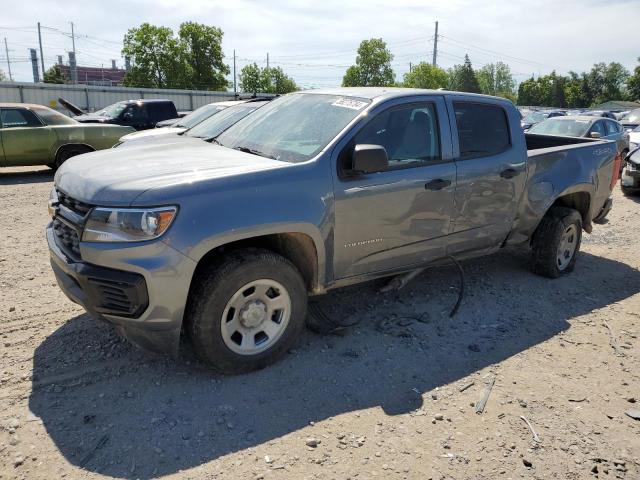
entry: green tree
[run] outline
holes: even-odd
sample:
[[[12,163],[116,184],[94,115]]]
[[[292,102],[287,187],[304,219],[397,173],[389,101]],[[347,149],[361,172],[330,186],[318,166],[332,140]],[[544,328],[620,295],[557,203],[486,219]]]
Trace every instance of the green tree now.
[[[498,62],[485,65],[476,72],[476,76],[482,93],[507,98],[514,101],[516,96],[516,83],[514,79],[509,66],[502,62]]]
[[[68,79],[66,75],[60,67],[59,65],[54,65],[47,70],[44,75],[43,79],[44,83],[59,84],[63,84],[68,83]]]
[[[380,38],[374,38],[369,40],[363,40],[360,45],[357,52],[356,63],[348,68],[343,78],[342,84],[346,87],[355,86],[393,86],[395,83],[395,76],[391,67],[391,63],[393,56],[387,48],[386,43]]]
[[[632,101],[640,101],[640,65],[635,67],[633,75],[629,76],[627,80],[627,98]],[[637,61],[640,63],[640,56]]]
[[[294,80],[285,74],[281,67],[265,69],[265,73],[269,79],[269,83],[267,93],[283,94],[290,93],[299,89]]]
[[[225,75],[229,73],[229,66],[224,64],[221,43],[223,33],[220,29],[192,22],[181,23],[177,38],[170,28],[156,26],[145,23],[139,27],[130,29],[124,37],[122,54],[131,58],[133,63],[132,67],[125,77],[124,82],[125,86],[167,88],[191,88],[217,90],[224,90],[227,86]]]
[[[185,88],[187,83],[186,79],[191,68],[185,61],[185,55],[180,43],[173,35],[173,31],[167,27],[158,27],[144,22],[140,27],[131,29],[126,33],[124,38],[122,54],[131,58],[133,63],[124,80],[124,85],[129,86],[153,88]]]
[[[593,94],[593,103],[597,104],[612,100],[619,100],[625,98],[625,85],[629,77],[629,73],[621,64],[614,62],[607,64],[602,62],[594,65],[590,72],[587,75],[589,87]]]
[[[432,89],[445,88],[448,86],[449,80],[447,73],[442,69],[425,62],[422,62],[413,67],[411,71],[404,74],[404,79],[403,86],[411,88],[417,88]]]
[[[193,22],[185,22],[180,25],[178,36],[181,44],[181,50],[185,57],[186,63],[190,66],[188,83],[190,88],[217,90],[225,90],[229,84],[224,76],[230,73],[229,66],[225,64],[221,44],[223,33],[221,29],[215,27]]]
[[[255,63],[243,66],[239,75],[239,81],[240,89],[244,92],[255,94],[259,92],[263,92],[267,87],[265,78],[260,67]]]
[[[7,79],[6,75],[5,74],[1,69],[0,72],[0,81],[6,81]]]
[[[258,93],[266,93],[283,94],[298,90],[298,87],[293,79],[287,76],[283,70],[279,67],[271,68],[260,68],[256,62],[243,67],[241,71],[239,80],[240,88],[243,92],[250,93],[254,95]]]
[[[455,65],[449,70],[450,86],[451,90],[475,93],[481,93],[479,82],[468,55],[465,55],[465,60],[463,65]]]

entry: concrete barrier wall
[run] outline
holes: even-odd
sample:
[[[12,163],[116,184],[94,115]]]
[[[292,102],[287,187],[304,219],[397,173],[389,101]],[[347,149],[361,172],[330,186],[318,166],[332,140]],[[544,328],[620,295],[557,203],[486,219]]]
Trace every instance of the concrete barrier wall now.
[[[172,100],[178,110],[192,110],[209,103],[234,99],[234,92],[224,92],[189,90],[155,89],[74,85],[36,83],[0,82],[0,103],[5,102],[30,103],[45,105],[63,112],[67,113],[57,100],[61,97],[86,111],[92,112],[119,101],[144,98],[158,98]],[[272,96],[267,93],[263,96]]]

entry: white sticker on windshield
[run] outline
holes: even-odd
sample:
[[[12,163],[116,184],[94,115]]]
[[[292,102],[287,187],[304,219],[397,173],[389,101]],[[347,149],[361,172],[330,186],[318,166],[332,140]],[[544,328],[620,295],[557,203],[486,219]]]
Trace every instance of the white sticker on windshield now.
[[[367,102],[359,100],[352,98],[345,97],[340,98],[330,105],[334,106],[352,109],[355,110],[359,110],[363,108],[367,105]]]

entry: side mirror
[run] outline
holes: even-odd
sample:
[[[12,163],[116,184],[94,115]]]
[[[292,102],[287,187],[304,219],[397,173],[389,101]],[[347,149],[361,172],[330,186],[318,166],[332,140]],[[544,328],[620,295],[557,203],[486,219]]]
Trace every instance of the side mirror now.
[[[384,147],[380,145],[364,144],[359,144],[355,146],[352,159],[352,170],[357,173],[372,173],[382,171],[388,169],[388,156]]]
[[[133,114],[130,112],[125,112],[122,117],[124,121],[125,120],[132,120],[133,118]]]
[[[591,132],[590,134],[590,138],[596,139],[600,139],[601,138],[601,134],[598,132]]]

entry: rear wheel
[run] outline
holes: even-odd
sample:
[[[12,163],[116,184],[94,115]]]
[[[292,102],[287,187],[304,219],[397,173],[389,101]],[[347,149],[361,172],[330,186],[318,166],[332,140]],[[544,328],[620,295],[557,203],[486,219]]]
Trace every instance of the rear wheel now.
[[[290,348],[305,325],[307,298],[305,284],[298,270],[284,257],[266,250],[242,250],[230,254],[217,265],[211,267],[194,281],[198,282],[191,293],[186,316],[187,326],[196,354],[220,372],[231,374],[247,372],[263,368],[275,361]]]
[[[61,147],[57,154],[55,164],[49,164],[48,166],[54,170],[60,167],[65,161],[74,156],[75,156],[93,151],[90,147],[83,145],[69,145]]]
[[[534,273],[551,278],[557,278],[572,271],[575,265],[576,257],[580,247],[582,228],[582,217],[576,210],[565,207],[552,207],[543,218],[532,239],[532,269]]]

